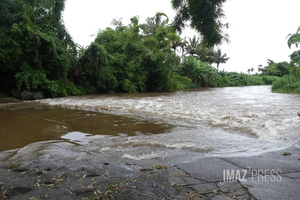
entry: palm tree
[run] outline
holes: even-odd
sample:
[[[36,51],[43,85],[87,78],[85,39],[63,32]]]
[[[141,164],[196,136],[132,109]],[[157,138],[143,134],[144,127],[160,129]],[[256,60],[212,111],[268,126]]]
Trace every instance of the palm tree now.
[[[207,47],[202,44],[201,43],[197,49],[196,53],[198,57],[201,61],[210,63],[210,64],[214,63],[215,59],[215,52],[213,48],[211,47]]]
[[[300,50],[297,50],[290,55],[291,59],[291,73],[296,76],[300,77]],[[290,49],[292,45],[295,45],[297,48],[300,43],[300,26],[299,26],[296,32],[296,33],[288,35],[289,39],[288,40],[288,45]]]
[[[290,49],[293,44],[294,44],[297,48],[300,43],[300,26],[299,26],[296,32],[297,33],[291,34],[290,34],[286,37],[289,37],[288,42],[288,46]]]
[[[196,55],[197,54],[197,50],[200,44],[200,42],[199,37],[198,39],[195,35],[192,39],[190,37],[186,45],[185,50],[186,52],[192,56]]]
[[[143,28],[146,35],[153,35],[158,31],[160,27],[166,27],[168,24],[169,20],[168,16],[164,13],[158,12],[154,17],[150,18],[149,17],[146,19],[146,23]],[[163,19],[163,15],[165,18],[167,19]]]
[[[249,69],[247,70],[248,74],[249,76],[250,74],[251,69]]]
[[[257,66],[258,70],[258,73],[261,72],[263,73],[263,69],[261,64]]]
[[[204,86],[208,86],[209,84],[209,78],[213,76],[217,75],[217,74],[210,65],[209,63],[204,62],[200,60],[198,60],[194,57],[192,56],[188,56],[190,57],[184,57],[182,64],[179,69],[179,74],[185,76],[186,76],[191,79],[195,86],[199,87]]]
[[[226,53],[224,54],[223,55],[220,49],[218,49],[215,53],[215,58],[214,63],[218,64],[217,65],[217,73],[219,70],[219,64],[221,63],[225,63],[231,58],[227,57]]]

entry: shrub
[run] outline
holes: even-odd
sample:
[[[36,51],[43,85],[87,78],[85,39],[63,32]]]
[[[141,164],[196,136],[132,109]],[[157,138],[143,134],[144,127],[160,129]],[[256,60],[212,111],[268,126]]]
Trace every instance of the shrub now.
[[[272,91],[277,92],[300,92],[300,78],[291,75],[287,75],[282,78],[275,81],[272,86]]]

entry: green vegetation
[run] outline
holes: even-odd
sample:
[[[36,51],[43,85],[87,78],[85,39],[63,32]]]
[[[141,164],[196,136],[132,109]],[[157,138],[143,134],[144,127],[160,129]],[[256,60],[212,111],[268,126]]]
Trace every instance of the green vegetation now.
[[[6,90],[9,88],[16,87],[20,90],[25,88],[32,91],[40,90],[44,92],[46,96],[56,97],[57,96],[63,96],[67,94],[67,79],[68,73],[75,66],[76,56],[76,47],[65,27],[61,19],[62,12],[64,8],[64,0],[49,1],[29,0],[24,1],[18,0],[5,0],[0,2],[0,42],[1,46],[0,51],[0,59],[1,89]]]
[[[273,66],[262,70],[260,75],[249,75],[241,73],[219,72],[219,65],[226,62],[230,58],[219,49],[214,49],[213,44],[218,44],[226,38],[221,30],[225,25],[221,24],[219,20],[223,16],[222,5],[223,1],[217,1],[211,7],[207,7],[207,1],[200,1],[197,9],[203,8],[205,12],[198,15],[193,8],[194,0],[182,7],[183,1],[172,1],[174,8],[178,11],[178,15],[174,22],[169,22],[169,18],[163,13],[158,13],[154,16],[147,18],[146,22],[140,23],[138,17],[131,17],[131,24],[125,25],[119,20],[114,20],[111,27],[100,31],[95,39],[89,46],[85,47],[75,44],[63,24],[62,17],[65,1],[61,0],[46,1],[42,0],[2,0],[0,5],[0,91],[9,94],[12,88],[21,91],[27,90],[33,92],[41,91],[45,97],[52,97],[87,94],[117,92],[137,93],[135,92],[173,91],[199,87],[213,87],[236,86],[271,84],[274,80],[271,76],[282,76],[287,74],[286,64],[269,63]],[[192,19],[192,26],[202,34],[202,40],[195,36],[191,38],[181,38],[176,30],[180,30],[188,19]],[[208,20],[201,15],[206,12],[215,16]],[[293,55],[296,63],[297,55]],[[213,34],[207,34],[210,30]],[[179,18],[184,16],[188,18]]]
[[[228,35],[225,34],[222,29],[228,28],[229,24],[224,24],[221,19],[225,17],[224,11],[222,10],[223,4],[227,0],[213,0],[215,1],[207,0],[188,0],[190,1],[182,0],[172,0],[172,7],[176,10],[176,14],[175,19],[173,25],[176,29],[176,30],[180,31],[186,26],[187,22],[190,22],[192,27],[198,31],[203,37],[203,43],[207,46],[211,47],[222,43],[223,40],[228,41]]]
[[[79,59],[78,73],[80,77],[79,83],[90,90],[85,92],[107,92],[112,91],[133,93],[151,91],[173,91],[186,88],[190,80],[180,76],[171,70],[177,65],[179,65],[180,59],[171,49],[171,40],[176,34],[174,30],[168,25],[168,18],[162,13],[158,13],[152,18],[148,18],[146,24],[139,24],[138,17],[132,17],[130,25],[123,25],[121,21],[114,20],[115,29],[109,28],[100,32],[94,42],[90,45]]]
[[[273,85],[271,84],[280,78],[276,76],[270,76],[254,75],[244,74],[246,73],[227,72],[221,71],[220,73],[219,71],[220,78],[213,82],[210,86],[213,87],[217,87],[236,86],[244,86],[263,85]]]
[[[300,50],[297,50],[290,55],[291,59],[290,63],[285,63],[287,62],[275,64],[272,64],[278,67],[273,70],[276,73],[281,76],[283,76],[283,78],[276,81],[274,83],[272,87],[272,91],[276,92],[291,93],[300,93]],[[300,43],[300,25],[297,30],[295,34],[289,34],[288,45],[289,49],[294,44],[297,48]]]
[[[273,84],[272,87],[272,91],[276,92],[289,93],[300,93],[300,78],[293,75],[287,75],[280,79]]]

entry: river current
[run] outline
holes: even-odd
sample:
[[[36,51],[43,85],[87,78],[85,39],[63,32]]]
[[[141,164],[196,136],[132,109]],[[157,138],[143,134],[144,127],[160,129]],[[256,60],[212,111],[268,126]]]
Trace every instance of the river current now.
[[[27,116],[31,116],[30,120],[37,120],[32,124],[41,124],[40,132],[47,132],[49,136],[58,131],[60,133],[49,139],[66,140],[85,147],[89,150],[101,153],[118,152],[120,157],[140,160],[158,157],[167,159],[188,153],[190,157],[202,155],[234,156],[259,154],[263,152],[295,146],[300,148],[300,117],[296,116],[300,109],[300,94],[280,94],[271,92],[271,86],[252,86],[248,87],[237,87],[215,88],[167,93],[117,94],[82,96],[60,98],[20,103],[0,104],[0,115],[3,124],[8,113],[19,116],[20,112]],[[42,108],[33,110],[28,108],[16,109],[17,106],[37,107],[37,103]],[[6,134],[2,127],[1,135]],[[14,118],[18,125],[18,117]]]

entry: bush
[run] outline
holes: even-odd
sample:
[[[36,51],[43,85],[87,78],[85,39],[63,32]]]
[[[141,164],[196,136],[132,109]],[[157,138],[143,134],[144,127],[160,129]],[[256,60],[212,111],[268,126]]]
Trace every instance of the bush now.
[[[49,85],[49,81],[46,77],[46,75],[45,71],[40,69],[38,70],[33,69],[33,68],[26,63],[24,62],[22,66],[21,67],[21,72],[19,72],[15,74],[15,78],[17,83],[17,87],[19,90],[24,89],[26,88],[27,90],[32,91],[40,90],[45,88]]]
[[[170,73],[169,75],[168,84],[166,88],[166,91],[170,91],[168,92],[174,91],[188,89],[190,88],[191,81],[192,80],[187,77],[178,75],[174,73]]]
[[[299,93],[300,91],[300,78],[291,75],[287,75],[280,79],[279,79],[273,83],[272,87],[272,91],[277,92],[295,92]]]
[[[125,79],[124,83],[123,88],[127,93],[137,93],[137,88],[129,79]]]
[[[279,76],[263,76],[263,80],[265,84],[270,85],[271,85],[276,81],[282,78],[278,77]]]

